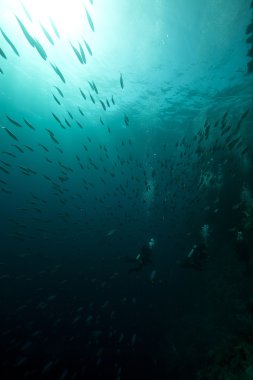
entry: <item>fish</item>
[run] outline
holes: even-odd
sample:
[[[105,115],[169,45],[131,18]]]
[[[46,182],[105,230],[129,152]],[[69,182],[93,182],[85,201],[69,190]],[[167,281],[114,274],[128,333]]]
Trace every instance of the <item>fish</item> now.
[[[86,57],[83,49],[80,43],[79,42],[79,46],[81,54],[81,56],[84,64],[85,63],[86,65]]]
[[[62,105],[61,104],[57,97],[53,94],[52,94],[54,99],[58,105]]]
[[[99,99],[100,102],[104,110],[105,111],[106,111],[106,107],[103,101]]]
[[[51,44],[52,45],[54,45],[54,42],[50,34],[49,33],[41,23],[40,24],[41,28],[43,31],[43,32],[47,39]]]
[[[13,119],[11,118],[6,114],[7,119],[14,125],[18,127],[22,127],[22,125]]]
[[[83,127],[81,123],[79,121],[75,120],[78,126],[82,129],[83,129]]]
[[[92,84],[89,80],[88,82],[92,90],[95,91],[93,84],[93,82]]]
[[[55,119],[60,125],[61,123],[61,122],[59,118],[53,113],[51,111],[51,113]]]
[[[10,167],[11,167],[11,164],[8,163],[2,160],[0,160],[5,166]]]
[[[113,104],[114,106],[115,104],[115,102],[113,97],[112,95],[111,100]]]
[[[63,83],[66,83],[66,81],[63,75],[58,67],[50,62],[50,64],[53,69],[58,76],[59,76]]]
[[[33,37],[31,36],[23,24],[17,16],[15,16],[21,29],[29,44],[33,47],[35,47],[35,41]]]
[[[0,67],[0,73],[3,74],[5,73],[3,71]]]
[[[94,82],[93,80],[92,82],[93,88],[96,93],[97,95],[98,93],[98,91],[95,83]]]
[[[79,106],[78,109],[81,115],[84,116],[84,114]]]
[[[85,63],[83,61],[83,59],[79,51],[73,46],[71,42],[70,43],[70,44],[76,56],[81,64]]]
[[[235,147],[236,144],[240,141],[241,137],[240,135],[239,137],[238,137],[231,141],[228,145],[228,149],[231,150]]]
[[[34,46],[41,57],[42,59],[46,61],[47,59],[47,54],[45,50],[41,44],[37,39],[34,39]]]
[[[17,56],[21,56],[20,55],[17,49],[10,39],[8,37],[3,31],[0,27],[0,29],[2,34],[7,43],[8,43],[14,52]]]
[[[103,126],[104,124],[104,123],[101,117],[100,118],[100,122]]]
[[[68,110],[68,113],[71,119],[73,120],[73,116]]]
[[[23,119],[26,124],[30,129],[35,130],[35,127],[29,123],[26,119],[23,118]]]
[[[120,75],[120,83],[122,90],[124,87],[124,85],[122,73]]]
[[[129,119],[127,115],[124,115],[124,121],[127,127],[128,125],[129,127]]]
[[[34,150],[34,149],[27,145],[24,145],[27,149],[33,152]]]
[[[68,126],[69,127],[71,127],[71,125],[66,118],[64,118],[65,122]]]
[[[44,129],[51,135],[54,135],[54,133],[50,130],[48,128]]]
[[[50,134],[50,136],[53,142],[56,142],[54,143],[59,144],[59,141],[55,138],[54,134]]]
[[[8,170],[1,166],[0,165],[0,170],[6,174],[9,174],[9,171]]]
[[[14,158],[16,158],[16,155],[10,152],[6,151],[2,151],[2,153]]]
[[[61,97],[64,98],[64,95],[62,91],[56,86],[54,86],[57,90]]]
[[[29,13],[23,3],[20,1],[20,3],[26,15],[31,22],[32,22],[32,19]]]
[[[95,100],[89,92],[89,94],[91,99],[94,104],[95,104]]]
[[[18,152],[24,153],[24,150],[17,145],[16,144],[12,144],[12,146],[13,146],[18,150],[20,151]]]
[[[12,191],[10,190],[6,190],[8,189],[1,188],[1,191],[7,194],[12,194]]]
[[[18,138],[7,128],[5,127],[3,128],[11,138],[17,141],[18,141]]]
[[[0,55],[5,59],[7,59],[7,57],[2,49],[0,47]]]
[[[110,109],[110,104],[107,98],[106,100],[107,105]]]
[[[241,153],[241,155],[243,155],[248,151],[249,147],[250,146],[246,146]]]
[[[93,22],[90,15],[85,6],[84,5],[85,9],[87,18],[92,31],[94,32],[95,30]]]
[[[29,168],[24,167],[19,165],[18,167],[22,170],[22,174],[29,175],[30,173],[35,174],[37,174],[37,172]]]
[[[49,152],[48,148],[43,145],[44,144],[39,143],[38,145],[42,147],[46,152]]]
[[[57,28],[56,27],[52,19],[50,18],[49,17],[50,22],[55,34],[59,39],[60,37],[60,35]]]
[[[83,39],[85,45],[87,50],[92,57],[92,51],[89,45],[85,39]]]
[[[85,101],[86,99],[86,97],[82,90],[79,88],[79,90],[81,94],[84,99]]]

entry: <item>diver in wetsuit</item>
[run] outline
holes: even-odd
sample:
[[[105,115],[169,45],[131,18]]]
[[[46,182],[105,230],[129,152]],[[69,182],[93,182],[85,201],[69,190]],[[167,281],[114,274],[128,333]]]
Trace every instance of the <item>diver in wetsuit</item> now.
[[[199,244],[194,244],[191,250],[185,259],[177,261],[177,263],[180,267],[185,268],[191,268],[197,270],[203,270],[204,267],[208,257],[208,254],[206,244],[202,243],[197,243]]]
[[[139,252],[135,259],[131,259],[127,258],[127,262],[134,263],[136,264],[135,267],[129,269],[128,273],[134,272],[138,272],[142,270],[143,266],[147,265],[147,264],[152,262],[152,253],[155,242],[154,238],[151,238],[148,244],[144,244],[141,249],[140,254]]]
[[[199,244],[194,244],[191,250],[185,259],[177,261],[177,263],[180,267],[185,268],[191,268],[199,271],[203,270],[207,260],[209,256],[208,254],[207,245],[210,234],[210,229],[208,224],[205,224],[201,227],[200,232],[202,242],[197,243]]]

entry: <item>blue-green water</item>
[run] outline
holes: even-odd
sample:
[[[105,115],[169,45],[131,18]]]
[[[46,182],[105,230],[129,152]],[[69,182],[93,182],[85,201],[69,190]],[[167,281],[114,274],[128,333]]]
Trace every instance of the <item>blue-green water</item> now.
[[[0,0],[0,162],[1,246],[0,267],[1,379],[191,379],[202,379],[198,373],[210,364],[209,354],[233,342],[240,342],[242,331],[252,334],[251,305],[252,282],[248,261],[237,259],[234,246],[237,231],[241,230],[251,252],[253,225],[253,131],[252,95],[253,79],[253,5],[250,0],[190,0],[82,0],[64,1]],[[204,240],[208,248],[208,259],[202,271],[182,269],[178,262],[186,257],[194,243]],[[142,247],[153,237],[155,241],[151,262],[136,271],[135,259]],[[239,379],[251,364],[234,374]],[[208,238],[203,237],[203,225],[208,225]]]

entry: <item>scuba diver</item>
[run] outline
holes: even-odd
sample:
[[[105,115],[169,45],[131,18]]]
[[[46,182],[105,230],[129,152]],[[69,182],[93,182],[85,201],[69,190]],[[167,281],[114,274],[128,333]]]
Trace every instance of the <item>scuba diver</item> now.
[[[197,243],[199,244],[194,244],[191,250],[185,259],[177,261],[177,263],[180,267],[185,268],[192,268],[196,270],[201,270],[203,269],[205,264],[208,257],[207,246],[203,243]]]
[[[237,257],[237,259],[243,263],[245,267],[245,272],[243,273],[247,276],[250,276],[250,258],[249,247],[241,231],[238,231],[237,234],[235,244],[235,249]]]
[[[180,267],[185,268],[191,268],[199,271],[203,270],[206,262],[208,258],[207,242],[209,235],[209,225],[205,225],[201,227],[201,235],[203,239],[203,242],[200,242],[196,244],[195,243],[185,259],[177,261],[177,263]]]
[[[142,270],[143,266],[147,265],[147,264],[152,262],[152,258],[151,260],[153,248],[155,244],[155,240],[152,237],[148,243],[149,244],[144,244],[141,249],[141,250],[138,254],[135,259],[133,259],[127,258],[127,262],[134,263],[136,264],[135,267],[129,269],[128,273],[134,272],[138,272]]]

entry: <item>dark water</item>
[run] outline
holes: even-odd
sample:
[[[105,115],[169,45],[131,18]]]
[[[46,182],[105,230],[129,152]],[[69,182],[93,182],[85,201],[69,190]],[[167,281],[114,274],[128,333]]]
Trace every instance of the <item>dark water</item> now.
[[[251,265],[235,253],[236,234],[240,229],[251,254],[253,225],[252,63],[253,31],[251,1],[187,1],[77,0],[70,3],[57,1],[1,0],[0,7],[0,192],[1,251],[0,262],[0,379],[174,379],[201,379],[199,372],[215,365],[210,356],[252,335],[252,284]],[[193,244],[205,241],[209,256],[202,270],[181,268],[178,261],[186,258]],[[155,239],[151,262],[134,272],[137,263],[132,262],[150,237]],[[204,226],[208,226],[208,234],[204,236]]]

